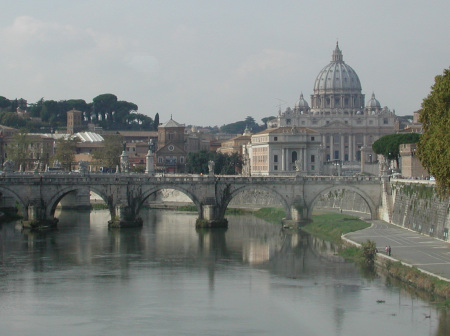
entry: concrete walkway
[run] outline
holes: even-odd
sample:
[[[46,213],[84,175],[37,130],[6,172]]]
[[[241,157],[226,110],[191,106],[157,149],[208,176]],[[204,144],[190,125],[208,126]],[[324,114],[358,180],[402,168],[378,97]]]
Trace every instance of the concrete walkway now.
[[[426,273],[429,273],[450,282],[450,243],[446,242],[423,235],[380,220],[371,220],[363,219],[372,224],[370,228],[347,234],[343,237],[354,242],[363,243],[368,239],[375,242],[380,255],[386,255],[385,250],[385,246],[391,246],[391,257],[404,263],[415,266]]]

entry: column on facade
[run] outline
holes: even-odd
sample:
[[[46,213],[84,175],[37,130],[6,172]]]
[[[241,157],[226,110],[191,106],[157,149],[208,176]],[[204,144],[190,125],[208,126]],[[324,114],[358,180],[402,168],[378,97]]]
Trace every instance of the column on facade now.
[[[281,148],[281,171],[285,171],[285,149],[283,148]]]
[[[343,161],[345,160],[345,134],[340,134],[340,160]]]
[[[309,160],[308,162],[307,148],[303,148],[303,156],[304,168],[305,172],[309,172],[309,167],[308,169],[309,165],[308,164]]]
[[[353,152],[353,134],[349,134],[348,137],[348,159],[349,161],[353,161],[353,157],[354,153]]]
[[[333,160],[334,160],[334,135],[332,134],[330,134],[330,161]]]

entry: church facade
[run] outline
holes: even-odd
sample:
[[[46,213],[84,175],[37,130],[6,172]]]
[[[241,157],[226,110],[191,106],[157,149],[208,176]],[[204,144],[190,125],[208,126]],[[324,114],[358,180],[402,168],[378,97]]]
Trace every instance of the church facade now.
[[[343,61],[343,55],[337,43],[333,52],[331,62],[321,70],[316,78],[310,106],[302,93],[294,108],[288,107],[283,113],[280,109],[276,118],[268,122],[268,128],[292,127],[312,129],[318,132],[322,147],[320,160],[325,163],[339,162],[341,164],[350,164],[362,161],[369,163],[376,161],[376,156],[373,152],[371,147],[374,141],[385,135],[395,133],[396,129],[396,117],[395,112],[383,107],[373,94],[366,104],[365,96],[362,92],[362,87],[358,76],[354,70]]]

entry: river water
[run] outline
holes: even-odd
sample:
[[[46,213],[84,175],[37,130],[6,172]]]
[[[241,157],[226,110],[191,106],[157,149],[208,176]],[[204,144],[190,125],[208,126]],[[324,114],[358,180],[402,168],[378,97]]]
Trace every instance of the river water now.
[[[16,223],[1,224],[0,232],[0,335],[229,335],[449,335],[450,318],[448,313],[438,310],[425,300],[392,284],[382,276],[366,276],[353,264],[340,261],[334,254],[335,246],[305,234],[283,232],[279,226],[251,216],[229,216],[229,226],[227,230],[196,231],[194,214],[159,210],[143,210],[144,226],[138,229],[112,230],[107,229],[108,211],[81,212],[61,211],[58,230],[44,233],[22,232]]]

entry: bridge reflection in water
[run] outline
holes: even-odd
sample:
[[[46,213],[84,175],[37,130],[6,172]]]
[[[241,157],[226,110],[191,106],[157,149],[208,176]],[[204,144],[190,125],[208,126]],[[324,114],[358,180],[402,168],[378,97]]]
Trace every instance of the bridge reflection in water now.
[[[127,230],[107,229],[108,211],[81,212],[64,210],[56,212],[60,219],[57,232],[16,231],[12,225],[2,224],[0,238],[3,249],[9,253],[2,256],[3,285],[0,289],[0,300],[2,333],[9,334],[19,325],[24,334],[44,334],[49,330],[73,333],[81,328],[84,334],[143,334],[147,331],[157,334],[183,334],[186,330],[199,335],[223,335],[224,329],[230,334],[249,334],[256,330],[260,333],[288,335],[299,329],[310,334],[378,335],[382,333],[420,335],[448,334],[446,315],[429,306],[426,302],[385,282],[383,277],[364,279],[355,265],[335,260],[335,246],[300,232],[288,233],[279,226],[251,216],[229,216],[230,225],[227,229],[207,230],[195,227],[196,215],[179,212],[143,209],[144,226]],[[37,315],[40,323],[23,323],[23,320],[34,321]],[[379,297],[387,301],[382,305],[376,303]],[[364,331],[371,324],[382,326]],[[424,319],[424,313],[431,314],[431,319]]]

